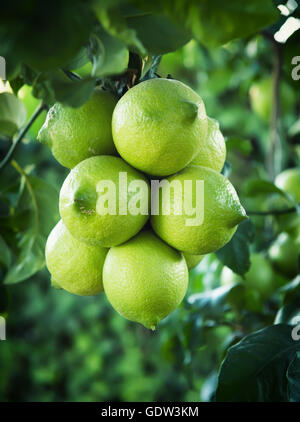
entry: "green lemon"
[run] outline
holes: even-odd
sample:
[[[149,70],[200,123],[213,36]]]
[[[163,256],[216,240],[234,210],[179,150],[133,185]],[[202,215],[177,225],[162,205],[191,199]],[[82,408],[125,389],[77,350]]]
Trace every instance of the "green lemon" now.
[[[149,189],[148,180],[140,173],[131,167],[120,158],[111,156],[99,156],[86,159],[77,165],[69,174],[65,180],[61,189],[59,204],[60,214],[66,226],[74,237],[91,244],[109,247],[123,243],[139,232],[148,219]]]
[[[277,187],[291,195],[296,202],[300,203],[300,168],[292,168],[285,170],[276,177],[275,182],[275,183]]]
[[[173,311],[183,300],[188,284],[188,269],[184,258],[182,254],[165,244],[150,231],[143,231],[122,245],[111,248],[107,255],[103,270],[103,283],[105,292],[109,301],[118,313],[129,320],[138,322],[153,330],[159,322]]]
[[[169,202],[167,191],[160,188],[156,190],[160,195],[160,207],[155,216],[152,211],[151,223],[154,230],[164,241],[178,250],[192,254],[201,255],[214,251],[222,247],[231,239],[237,228],[238,224],[247,218],[245,211],[240,203],[236,192],[229,180],[219,173],[211,169],[205,167],[190,165],[179,173],[169,177],[166,181],[171,193]]]
[[[285,170],[276,177],[275,181],[275,185],[287,193],[298,203],[300,203],[300,168],[291,168]],[[300,217],[295,211],[294,213],[284,214],[275,217],[278,224],[279,231],[285,231],[293,235],[297,232],[300,226]],[[274,202],[274,209],[285,209],[292,207],[291,202],[284,198],[277,198]]]
[[[52,277],[52,285],[56,288],[62,288],[72,293],[83,296],[90,295],[95,295],[103,291],[102,274],[104,262],[108,249],[97,246],[91,246],[81,242],[74,238],[69,232],[61,220],[60,220],[51,232],[47,240],[46,247],[46,265]]]
[[[276,268],[283,274],[291,278],[295,276],[299,273],[298,263],[300,251],[300,239],[294,239],[286,233],[281,233],[274,242],[271,246],[269,250],[269,255],[271,260]]]
[[[272,88],[273,80],[271,77],[267,77],[253,84],[249,90],[249,94],[251,106],[254,112],[261,117],[266,121],[270,121],[272,109],[273,100],[272,95]],[[280,97],[282,102],[282,107],[285,112],[290,112],[295,99],[295,95],[292,89],[288,84],[285,83],[281,85],[280,93]]]
[[[201,262],[204,256],[205,255],[194,255],[186,253],[183,253],[183,255],[185,259],[189,270],[194,268],[195,267]]]
[[[119,100],[113,114],[112,124],[113,138],[117,149],[122,158],[134,167],[150,175],[163,176],[172,174],[184,168],[196,155],[200,150],[200,146],[206,140],[207,120],[204,104],[200,96],[187,86],[176,80],[158,78],[145,81],[132,88]]]
[[[31,87],[27,85],[23,85],[23,86],[18,92],[18,96],[22,101],[24,104],[27,111],[27,118],[29,119],[37,108],[41,102],[42,101],[36,98],[32,95],[32,89]],[[43,111],[37,118],[31,126],[28,132],[33,138],[36,138],[40,129],[42,126],[45,120],[47,113],[46,111]]]
[[[196,157],[192,160],[191,164],[203,166],[211,168],[219,172],[221,171],[224,165],[226,156],[226,147],[224,138],[219,128],[218,122],[208,117],[208,127],[207,134],[205,142],[201,143],[200,151]]]
[[[54,104],[49,111],[45,122],[38,135],[38,140],[50,147],[54,156],[60,164],[68,168],[72,168],[80,162],[89,157],[100,155],[108,155],[115,154],[115,149],[112,138],[111,125],[112,114],[116,103],[116,99],[111,93],[98,89],[96,89],[92,97],[83,105],[77,108],[73,108],[65,106],[59,103]]]

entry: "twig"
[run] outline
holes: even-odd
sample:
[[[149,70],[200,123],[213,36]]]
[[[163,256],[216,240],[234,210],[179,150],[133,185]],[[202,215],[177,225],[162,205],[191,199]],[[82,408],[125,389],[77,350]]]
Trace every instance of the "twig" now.
[[[297,211],[297,207],[295,206],[296,207],[292,207],[280,210],[259,211],[246,210],[247,215],[268,216],[266,215],[280,215],[292,213]]]
[[[47,109],[47,107],[45,103],[41,103],[37,108],[31,117],[26,125],[20,132],[18,136],[11,146],[7,153],[3,159],[0,163],[0,171],[4,168],[11,158],[17,146],[24,137],[31,126],[37,118],[41,113],[42,111]]]
[[[275,37],[264,30],[263,34],[272,44],[274,50],[275,56],[273,71],[272,105],[272,109],[270,127],[270,147],[266,159],[266,164],[270,180],[274,180],[275,176],[280,172],[281,168],[281,164],[282,154],[279,135],[279,122],[281,109],[280,106],[280,80],[282,68],[282,52],[281,45],[273,38]]]

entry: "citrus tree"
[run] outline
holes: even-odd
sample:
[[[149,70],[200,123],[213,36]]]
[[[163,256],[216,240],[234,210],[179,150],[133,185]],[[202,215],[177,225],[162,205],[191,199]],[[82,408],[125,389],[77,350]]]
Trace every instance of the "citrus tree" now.
[[[3,374],[0,390],[6,400],[109,400],[300,401],[300,280],[299,276],[300,226],[299,72],[297,65],[300,29],[286,35],[291,22],[299,22],[298,2],[260,1],[182,0],[146,2],[142,0],[78,1],[20,4],[13,3],[1,7],[0,54],[6,61],[6,79],[0,86],[0,134],[1,138],[0,185],[0,313],[7,319],[12,335],[0,351]],[[186,224],[188,215],[175,212],[184,198],[181,191],[174,191],[168,204],[169,213],[161,209],[149,217],[149,209],[154,202],[151,191],[134,199],[133,189],[125,200],[120,175],[125,173],[132,186],[153,187],[155,180],[177,183],[204,181],[204,193],[196,190],[190,201],[195,205],[203,193],[204,218],[200,225]],[[114,184],[118,194],[117,202],[141,211],[127,215],[119,211],[112,215],[101,213],[107,207],[101,197],[108,187],[97,184],[101,179]],[[20,378],[27,390],[10,391],[9,377]],[[45,369],[41,362],[57,348],[63,352]],[[72,378],[72,367],[83,360],[84,370]],[[90,391],[82,395],[84,385],[89,385]],[[113,312],[109,304],[124,318]],[[28,365],[22,370],[24,358]]]

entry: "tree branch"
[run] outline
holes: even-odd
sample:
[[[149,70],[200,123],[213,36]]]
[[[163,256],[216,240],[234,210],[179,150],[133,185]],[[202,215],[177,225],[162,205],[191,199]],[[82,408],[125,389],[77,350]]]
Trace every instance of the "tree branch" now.
[[[281,45],[275,40],[273,35],[263,32],[264,35],[272,44],[274,51],[275,58],[273,70],[273,77],[272,100],[272,109],[270,127],[270,145],[269,150],[267,154],[266,161],[266,165],[270,179],[270,180],[274,180],[275,176],[281,171],[281,167],[282,153],[279,135],[279,122],[281,109],[280,106],[280,82],[282,67],[282,52]]]
[[[0,171],[4,168],[11,158],[17,146],[24,137],[31,126],[37,118],[41,113],[43,111],[47,109],[47,108],[46,104],[42,103],[37,107],[37,108],[31,117],[26,125],[20,132],[18,136],[11,146],[7,153],[3,159],[0,163]]]
[[[297,211],[296,205],[295,207],[292,207],[280,210],[259,211],[246,210],[247,215],[268,216],[266,215],[280,215],[292,213]]]

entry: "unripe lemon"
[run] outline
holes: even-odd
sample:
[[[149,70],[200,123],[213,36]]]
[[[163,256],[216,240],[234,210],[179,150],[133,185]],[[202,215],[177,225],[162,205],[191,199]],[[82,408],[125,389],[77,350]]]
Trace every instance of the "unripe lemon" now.
[[[285,170],[276,177],[275,182],[276,186],[278,187],[292,196],[295,201],[299,203],[300,201],[300,168],[291,168],[286,170]]]
[[[288,277],[294,277],[299,273],[299,269],[298,265],[300,250],[300,239],[294,239],[286,233],[281,233],[274,242],[271,246],[269,250],[269,254],[270,258],[274,265],[280,272]]]
[[[300,168],[291,168],[285,170],[278,175],[275,180],[275,185],[287,193],[298,203],[300,203]],[[300,226],[300,219],[299,215],[295,212],[293,213],[284,214],[276,216],[280,232],[281,231],[288,232],[291,234],[296,236],[298,230]],[[275,209],[285,208],[284,209],[291,207],[291,202],[282,197],[277,199],[273,207]]]
[[[123,243],[139,232],[148,219],[148,207],[150,191],[146,177],[131,167],[120,158],[111,156],[99,156],[86,159],[77,165],[69,174],[65,180],[61,189],[59,204],[60,214],[66,226],[73,236],[90,244],[110,247]],[[137,184],[141,183],[147,188],[146,197],[139,199],[139,193],[129,189],[131,181]],[[130,206],[136,204],[141,206],[141,212],[136,215],[130,212]],[[127,180],[127,186],[119,183],[121,172]],[[124,214],[119,213],[121,204],[125,206]]]
[[[83,105],[77,108],[73,108],[65,106],[59,103],[54,104],[49,111],[45,122],[38,135],[38,140],[43,143],[49,146],[54,156],[60,164],[68,168],[72,168],[80,162],[89,157],[100,155],[108,155],[116,153],[112,138],[111,127],[111,122],[113,110],[117,101],[111,93],[98,89],[96,89],[92,97]]]
[[[163,176],[172,174],[184,168],[196,155],[200,150],[201,143],[205,142],[207,129],[207,118],[204,104],[200,96],[187,86],[176,80],[158,78],[145,81],[132,88],[119,100],[113,114],[112,125],[114,143],[121,157],[134,167],[150,175]]]
[[[219,172],[221,171],[224,165],[226,156],[226,147],[224,138],[219,128],[218,122],[208,117],[208,125],[207,134],[205,142],[201,142],[200,150],[196,157],[192,160],[191,164],[193,164],[208,167]]]
[[[151,215],[151,223],[154,230],[163,240],[176,249],[192,254],[205,254],[217,250],[222,247],[231,239],[237,228],[238,224],[247,218],[246,213],[240,202],[234,187],[222,174],[206,167],[191,165],[178,173],[167,178],[171,190],[170,203],[164,199],[163,190],[160,189],[160,202],[161,206],[157,215]],[[198,209],[198,218],[196,219],[197,212],[192,213],[192,207]],[[185,182],[189,183],[191,190],[187,191]],[[190,204],[190,210],[185,208],[185,204]]]
[[[51,273],[53,286],[57,288],[62,288],[72,293],[83,296],[90,295],[95,295],[103,291],[102,274],[104,262],[108,249],[97,246],[91,246],[81,242],[74,238],[69,232],[61,220],[60,220],[51,232],[47,240],[46,247],[46,264],[49,271]]]
[[[270,76],[259,81],[258,81],[252,85],[249,91],[250,100],[251,106],[254,112],[261,117],[266,121],[270,121],[272,109],[273,100],[273,96],[272,92],[273,88],[273,80]],[[280,86],[280,98],[282,102],[282,108],[285,113],[290,112],[295,99],[295,95],[292,88],[288,84],[284,83]]]
[[[186,253],[183,253],[183,255],[185,259],[189,270],[190,270],[197,266],[202,260],[204,256],[205,255],[194,255]]]
[[[168,246],[150,231],[143,231],[122,245],[111,248],[106,258],[103,270],[103,283],[105,292],[109,301],[118,313],[129,320],[138,322],[153,330],[159,322],[173,311],[183,300],[188,284],[188,269],[184,258],[181,253]]]

